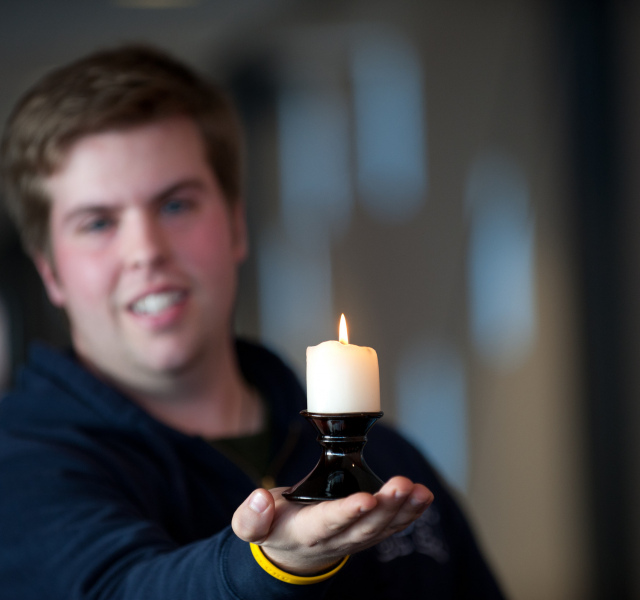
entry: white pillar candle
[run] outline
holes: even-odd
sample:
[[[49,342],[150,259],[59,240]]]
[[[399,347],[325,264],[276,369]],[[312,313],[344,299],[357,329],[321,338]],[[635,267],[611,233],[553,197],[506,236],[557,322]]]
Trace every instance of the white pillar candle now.
[[[353,345],[348,343],[346,323],[342,314],[340,330],[340,341],[327,341],[307,349],[307,410],[312,413],[331,414],[380,411],[379,371],[376,351],[372,348]]]

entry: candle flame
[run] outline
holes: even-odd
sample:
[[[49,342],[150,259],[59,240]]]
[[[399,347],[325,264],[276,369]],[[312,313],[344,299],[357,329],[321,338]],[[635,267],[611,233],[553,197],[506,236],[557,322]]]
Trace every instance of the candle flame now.
[[[344,314],[341,315],[339,330],[339,339],[340,343],[347,345],[349,343],[348,336],[346,321]]]

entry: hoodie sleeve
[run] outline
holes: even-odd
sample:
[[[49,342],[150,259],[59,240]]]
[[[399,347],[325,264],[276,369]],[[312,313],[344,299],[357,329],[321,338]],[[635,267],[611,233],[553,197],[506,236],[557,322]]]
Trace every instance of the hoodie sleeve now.
[[[27,600],[46,598],[53,600],[102,599],[206,600],[211,599],[307,599],[323,597],[327,583],[300,586],[284,583],[268,575],[254,560],[248,544],[237,538],[229,526],[211,537],[181,546],[157,523],[143,515],[135,503],[91,462],[91,458],[64,444],[44,443],[9,434],[5,431],[0,432],[0,576],[3,597]]]

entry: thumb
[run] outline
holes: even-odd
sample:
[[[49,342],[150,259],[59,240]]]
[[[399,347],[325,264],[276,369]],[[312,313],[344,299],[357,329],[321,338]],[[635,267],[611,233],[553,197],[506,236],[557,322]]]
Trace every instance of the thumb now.
[[[238,537],[247,542],[260,543],[268,536],[273,520],[275,512],[275,504],[272,495],[267,491],[263,489],[257,489],[241,504],[235,512],[232,521],[232,529]]]

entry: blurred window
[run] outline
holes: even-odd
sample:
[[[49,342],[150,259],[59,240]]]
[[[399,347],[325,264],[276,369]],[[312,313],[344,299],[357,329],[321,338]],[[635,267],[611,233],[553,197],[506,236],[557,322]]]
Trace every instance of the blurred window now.
[[[468,463],[466,380],[464,365],[457,351],[450,344],[424,342],[407,349],[401,357],[397,370],[396,391],[398,423],[402,430],[432,461],[449,482],[462,492],[466,492]]]
[[[471,326],[474,344],[480,355],[495,366],[515,366],[525,358],[532,344],[535,322],[534,299],[534,227],[529,200],[529,187],[522,171],[513,159],[502,154],[488,153],[478,157],[472,166],[468,180],[466,196],[471,228],[468,258]]]
[[[427,169],[423,115],[425,103],[422,80],[422,67],[415,51],[405,38],[388,31],[365,36],[355,45],[352,62],[356,132],[358,190],[365,207],[372,215],[382,220],[399,221],[413,217],[422,205],[427,192]]]
[[[335,230],[343,230],[348,226],[352,205],[352,198],[349,168],[349,148],[347,102],[341,93],[334,89],[288,89],[281,91],[278,104],[281,196],[282,218],[290,237],[306,241],[310,237],[327,237]]]

